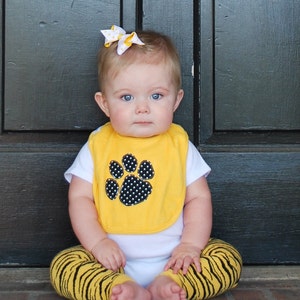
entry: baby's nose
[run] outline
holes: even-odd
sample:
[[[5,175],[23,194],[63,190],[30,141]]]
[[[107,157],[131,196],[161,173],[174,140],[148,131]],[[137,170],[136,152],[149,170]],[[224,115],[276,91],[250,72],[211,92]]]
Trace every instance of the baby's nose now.
[[[141,100],[137,102],[136,111],[136,113],[149,113],[150,110],[149,105],[147,100]]]

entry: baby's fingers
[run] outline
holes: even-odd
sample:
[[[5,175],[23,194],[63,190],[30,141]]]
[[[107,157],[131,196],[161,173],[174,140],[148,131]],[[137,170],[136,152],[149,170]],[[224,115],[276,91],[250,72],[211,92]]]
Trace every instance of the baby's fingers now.
[[[186,257],[184,258],[174,258],[169,260],[165,267],[165,270],[172,269],[174,274],[177,274],[181,269],[183,272],[183,274],[186,274],[189,267],[192,261],[190,257]]]
[[[164,271],[166,271],[173,268],[174,265],[176,261],[174,260],[176,259],[170,258],[166,265],[165,264]]]
[[[201,271],[201,266],[199,257],[195,257],[193,260],[193,262],[197,271],[200,273]]]
[[[183,274],[186,274],[188,270],[188,269],[192,263],[193,261],[191,257],[189,256],[188,256],[184,258],[182,266],[182,270]]]
[[[118,252],[120,253],[115,253],[112,259],[112,264],[113,268],[112,270],[116,271],[120,268],[122,267],[123,268],[125,267],[126,261],[125,257],[122,251]]]
[[[103,261],[103,265],[104,267],[113,271],[118,271],[119,268],[124,266],[122,265],[124,264],[120,256],[114,255],[110,257]]]
[[[186,260],[186,258],[182,259],[184,258],[178,258],[175,262],[172,268],[173,269],[173,273],[175,274],[179,273],[177,272],[182,269],[182,271],[183,271],[188,268]]]
[[[198,257],[192,258],[190,257],[192,256],[187,256],[183,258],[171,259],[169,260],[164,269],[165,270],[171,269],[174,271],[172,272],[176,274],[180,271],[178,270],[182,270],[183,274],[186,274],[191,264],[194,264],[195,267],[198,272],[201,272],[201,267],[200,262]]]

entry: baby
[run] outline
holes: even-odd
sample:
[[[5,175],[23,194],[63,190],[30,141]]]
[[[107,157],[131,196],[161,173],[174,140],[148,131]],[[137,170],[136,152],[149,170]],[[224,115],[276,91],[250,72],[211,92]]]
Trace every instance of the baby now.
[[[241,256],[235,248],[220,240],[210,238],[212,223],[212,209],[211,196],[206,177],[211,171],[182,127],[173,123],[173,115],[183,98],[184,93],[181,87],[181,74],[179,57],[173,44],[169,38],[159,33],[147,31],[127,34],[122,28],[114,25],[111,29],[101,31],[106,39],[98,58],[98,70],[100,91],[95,94],[95,100],[102,111],[108,116],[110,121],[93,131],[72,165],[65,173],[65,178],[70,182],[69,193],[69,214],[74,231],[81,245],[60,252],[53,260],[50,268],[52,284],[59,294],[70,299],[118,299],[161,300],[208,299],[236,286],[240,277],[242,263]]]

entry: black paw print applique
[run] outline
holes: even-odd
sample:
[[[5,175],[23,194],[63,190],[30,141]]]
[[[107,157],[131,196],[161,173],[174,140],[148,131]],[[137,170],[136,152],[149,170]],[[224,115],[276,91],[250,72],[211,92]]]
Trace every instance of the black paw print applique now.
[[[136,205],[146,200],[148,196],[152,192],[152,188],[151,184],[147,180],[154,178],[154,171],[152,165],[149,161],[144,160],[138,166],[138,162],[135,156],[131,154],[125,154],[122,158],[122,165],[118,162],[114,160],[110,162],[109,169],[110,173],[113,178],[107,179],[105,187],[107,196],[112,200],[115,200],[119,194],[119,199],[124,205],[129,206]],[[118,180],[122,179],[124,175],[125,171],[129,173],[125,178],[121,186],[119,185]],[[135,172],[137,169],[137,174],[130,174]]]

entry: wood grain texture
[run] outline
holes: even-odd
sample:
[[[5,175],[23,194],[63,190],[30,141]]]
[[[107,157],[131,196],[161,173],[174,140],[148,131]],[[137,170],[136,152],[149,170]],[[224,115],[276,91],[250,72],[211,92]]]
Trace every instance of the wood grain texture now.
[[[300,153],[204,153],[203,156],[212,168],[212,172],[208,178],[213,197],[214,209],[214,221],[213,236],[223,239],[234,244],[240,251],[246,264],[267,264],[300,263],[300,257],[300,197]],[[1,251],[0,264],[5,265],[21,264],[33,266],[47,265],[55,253],[59,250],[77,243],[70,226],[67,210],[67,185],[64,180],[62,174],[72,161],[77,151],[75,147],[73,152],[61,152],[45,151],[36,153],[30,152],[0,152],[0,159],[0,197],[1,201],[0,220],[0,247]]]
[[[282,153],[278,152],[224,153],[205,153],[204,157],[212,168],[212,172],[208,178],[212,194],[214,206],[214,226],[213,235],[233,243],[240,251],[246,264],[300,263],[300,152]]]
[[[300,130],[300,62],[299,58],[300,38],[300,1],[266,1],[262,0],[252,1],[245,5],[244,1],[229,1],[217,0],[215,4],[215,94],[215,130]]]
[[[1,91],[0,98],[0,103],[2,104],[4,100],[3,97],[3,72],[1,71],[0,74],[0,93]],[[3,105],[0,105],[0,134],[2,133],[3,121]],[[2,25],[3,23],[2,24],[3,9],[3,5],[1,5],[0,8],[0,21]],[[4,26],[0,25],[0,38],[2,42],[3,40],[3,27]],[[0,57],[3,58],[3,46],[1,46],[0,49]],[[2,70],[3,70],[3,59],[0,59],[0,70]]]
[[[70,224],[67,209],[67,191],[68,187],[63,177],[63,173],[73,159],[75,153],[56,153],[44,151],[45,152],[25,152],[21,153],[7,152],[0,152],[0,197],[1,201],[0,220],[0,265],[33,265],[44,266],[48,265],[55,253],[64,248],[76,243]]]
[[[108,1],[47,1],[41,0],[24,2],[21,6],[18,0],[11,0],[6,3],[6,9],[5,28],[6,32],[5,45],[5,94],[4,105],[5,111],[4,130],[88,130],[93,129],[106,119],[94,102],[94,93],[98,90],[96,57],[98,49],[104,41],[99,29],[108,28],[114,23],[119,24],[120,20],[120,6],[118,0]]]
[[[199,148],[213,171],[208,178],[213,197],[214,209],[213,235],[232,243],[240,250],[246,264],[300,264],[300,189],[299,132],[291,130],[298,121],[298,103],[289,100],[299,98],[297,64],[292,65],[288,60],[295,57],[297,43],[282,43],[289,32],[294,36],[298,36],[300,26],[291,28],[300,21],[292,14],[298,11],[299,1],[251,1],[237,13],[242,1],[213,1],[202,0],[195,6],[189,1],[143,1],[143,11],[135,11],[136,4],[134,0],[116,1],[41,1],[27,1],[21,5],[17,0],[6,1],[4,63],[5,71],[3,99],[3,117],[4,131],[0,138],[0,266],[47,266],[58,251],[77,243],[70,225],[67,209],[67,185],[63,178],[63,173],[70,164],[87,137],[89,131],[106,120],[94,103],[93,95],[97,88],[95,57],[98,48],[103,41],[98,30],[120,22],[132,29],[137,26],[137,19],[145,29],[159,30],[171,36],[178,48],[182,59],[185,98],[174,120],[186,128],[192,139],[200,140]],[[254,74],[234,68],[233,83],[242,91],[248,92],[239,99],[221,69],[234,59],[232,66],[249,66],[249,56],[245,57],[245,48],[250,42],[241,37],[245,24],[257,33],[249,50],[257,46],[262,59],[265,48],[271,55],[277,48],[282,58],[283,69],[262,87],[257,90],[258,77],[253,81],[253,85],[247,89],[239,83]],[[273,33],[268,39],[271,26],[265,26],[261,32],[257,24],[243,17],[254,5],[255,17],[261,19],[261,23],[280,21]],[[286,132],[247,130],[262,122],[270,122]],[[233,132],[246,118],[252,124],[245,132]],[[191,74],[191,67],[195,56],[198,63],[195,80]],[[265,38],[279,43],[275,48],[257,39]],[[257,63],[263,60],[254,63],[259,75],[266,77],[266,69],[260,69]],[[288,80],[275,85],[283,71]],[[233,101],[236,105],[229,110],[225,107]],[[278,56],[274,56],[274,66],[279,66]],[[268,66],[272,65],[272,55],[267,57]],[[221,127],[227,129],[220,132],[215,130]],[[292,88],[285,94],[283,88]],[[237,51],[232,55],[232,45]],[[280,94],[283,101],[277,102]],[[200,86],[200,92],[194,93]],[[282,123],[283,119],[291,123]],[[196,114],[199,110],[199,121]]]

